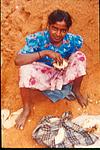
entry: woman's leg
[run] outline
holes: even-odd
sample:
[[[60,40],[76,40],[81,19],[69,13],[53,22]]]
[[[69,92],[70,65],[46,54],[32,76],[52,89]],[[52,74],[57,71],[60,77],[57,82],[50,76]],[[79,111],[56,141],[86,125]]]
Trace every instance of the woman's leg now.
[[[72,91],[73,91],[77,99],[77,100],[82,107],[87,106],[88,102],[87,99],[84,98],[80,91],[80,87],[83,79],[83,76],[82,76],[78,78],[76,78],[73,82],[73,87]]]
[[[21,129],[23,129],[26,121],[31,111],[31,96],[32,92],[31,94],[32,90],[33,89],[25,88],[20,88],[20,92],[23,104],[23,111],[17,119],[16,122],[16,128]]]
[[[87,99],[85,99],[82,95],[80,91],[80,87],[83,79],[83,76],[86,75],[86,57],[83,52],[79,51],[78,51],[74,53],[70,56],[68,62],[69,60],[69,64],[66,70],[65,77],[65,83],[67,83],[67,84],[71,82],[73,82],[73,91],[79,103],[82,107],[87,105]]]

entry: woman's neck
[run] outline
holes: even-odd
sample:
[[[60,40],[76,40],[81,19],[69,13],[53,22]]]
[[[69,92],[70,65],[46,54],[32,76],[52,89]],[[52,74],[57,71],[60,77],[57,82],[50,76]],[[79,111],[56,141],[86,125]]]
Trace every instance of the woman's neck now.
[[[50,39],[50,41],[52,44],[53,45],[57,47],[60,47],[63,41],[57,42],[55,42]]]

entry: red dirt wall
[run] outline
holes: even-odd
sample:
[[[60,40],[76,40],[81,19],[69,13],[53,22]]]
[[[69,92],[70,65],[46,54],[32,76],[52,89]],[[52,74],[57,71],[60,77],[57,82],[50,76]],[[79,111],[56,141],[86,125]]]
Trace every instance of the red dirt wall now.
[[[99,45],[99,0],[3,0],[1,3],[1,30],[2,30],[1,34],[2,46],[1,44],[2,62],[3,62],[1,70],[2,76],[1,81],[1,95],[2,101],[1,99],[2,108],[8,108],[12,111],[15,111],[21,107],[22,107],[22,104],[19,92],[18,83],[18,67],[15,66],[14,61],[15,53],[24,46],[25,40],[26,35],[46,28],[47,21],[47,17],[49,13],[58,8],[63,9],[67,11],[71,14],[73,20],[73,24],[71,28],[70,27],[70,32],[76,34],[80,34],[84,40],[84,44],[81,50],[86,54],[87,60],[87,74],[83,81],[81,89],[83,93],[95,102],[96,100],[100,100],[100,78]],[[74,115],[79,115],[76,109],[78,105],[77,102],[68,102],[67,107],[65,104],[65,100],[60,101],[56,104],[53,104],[48,100],[40,93],[36,93],[34,96],[34,100],[36,98],[38,102],[36,105],[37,111],[35,111],[35,119],[33,123],[35,127],[37,121],[39,120],[41,116],[49,113],[54,114],[60,114],[67,109],[66,107],[72,111]],[[31,131],[34,127],[29,125],[22,134],[13,128],[10,130],[4,132],[4,147],[33,147],[34,143],[32,143],[33,141],[28,142],[28,136],[32,137],[31,136]],[[100,104],[96,105],[90,103],[88,109],[89,113],[96,114],[100,114]],[[20,137],[22,140],[16,143]],[[17,138],[12,139],[13,135]],[[26,134],[28,130],[30,135]],[[57,109],[58,113],[53,110]],[[50,110],[45,106],[49,106]],[[34,147],[39,147],[38,145]]]

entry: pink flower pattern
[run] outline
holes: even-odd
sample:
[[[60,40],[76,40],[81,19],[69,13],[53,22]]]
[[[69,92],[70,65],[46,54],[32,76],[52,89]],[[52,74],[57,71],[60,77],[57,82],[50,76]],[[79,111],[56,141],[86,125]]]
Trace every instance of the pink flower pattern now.
[[[57,89],[61,90],[63,85],[67,84],[71,82],[77,78],[86,74],[86,58],[83,52],[78,51],[74,53],[69,57],[68,63],[68,67],[65,69],[60,71],[56,69],[53,67],[47,65],[43,63],[38,62],[34,62],[31,64],[24,65],[20,67],[20,74],[19,87],[33,88],[37,89],[41,91],[48,90],[53,90]]]
[[[36,83],[35,78],[31,76],[29,80],[29,84],[32,85],[34,85]]]

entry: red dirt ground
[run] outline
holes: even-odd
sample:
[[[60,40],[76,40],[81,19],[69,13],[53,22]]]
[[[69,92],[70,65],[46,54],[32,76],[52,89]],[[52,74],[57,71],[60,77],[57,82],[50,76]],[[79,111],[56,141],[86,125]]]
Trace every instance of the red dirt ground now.
[[[23,1],[17,0],[18,1],[10,0],[6,0],[2,2],[2,8],[1,13],[2,21],[1,23],[2,27],[2,31],[1,35],[2,45],[1,44],[2,52],[1,50],[3,62],[1,70],[2,76],[1,81],[1,108],[7,108],[11,110],[11,112],[15,111],[21,108],[22,106],[21,98],[19,93],[18,82],[18,67],[15,66],[14,62],[15,52],[19,50],[24,44],[25,38],[28,33],[33,33],[40,30],[44,29],[46,26],[47,15],[53,10],[57,8],[63,9],[69,11],[73,18],[73,26],[69,31],[76,34],[80,34],[84,40],[84,44],[81,50],[86,54],[87,60],[87,74],[84,78],[81,88],[82,93],[89,99],[90,99],[94,102],[88,104],[87,110],[88,114],[100,115],[100,103],[96,104],[96,100],[100,102],[100,72],[99,49],[99,0],[83,0],[85,1],[77,0],[79,1],[73,0],[58,0],[54,1],[50,0],[33,0],[35,1],[29,0],[21,0]],[[37,144],[32,138],[32,132],[41,118],[46,115],[55,115],[60,116],[63,112],[67,111],[71,111],[73,114],[73,118],[77,117],[77,116],[82,114],[82,109],[75,99],[75,101],[68,101],[67,99],[63,99],[55,103],[53,103],[39,91],[35,91],[33,95],[33,100],[35,108],[36,109],[32,109],[32,112],[29,118],[30,122],[28,120],[25,126],[24,130],[20,131],[13,127],[9,129],[4,129],[2,135],[2,147],[7,148],[42,148],[46,146]]]

